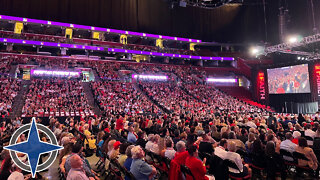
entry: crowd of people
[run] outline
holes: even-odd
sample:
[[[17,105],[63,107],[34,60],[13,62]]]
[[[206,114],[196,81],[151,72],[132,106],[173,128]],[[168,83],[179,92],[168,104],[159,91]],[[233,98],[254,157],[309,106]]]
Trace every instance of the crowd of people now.
[[[237,178],[235,177],[251,178],[255,176],[261,176],[263,170],[268,178],[272,179],[277,176],[285,179],[289,176],[292,166],[296,167],[297,175],[304,177],[302,171],[308,172],[310,177],[317,178],[319,170],[320,130],[319,119],[319,113],[314,115],[296,116],[279,114],[275,115],[259,112],[245,113],[246,123],[236,116],[237,114],[225,111],[214,113],[213,119],[197,120],[194,116],[190,119],[174,114],[159,116],[146,116],[139,114],[133,116],[124,114],[120,115],[109,114],[103,117],[86,117],[81,120],[70,118],[60,122],[54,118],[50,119],[49,127],[54,133],[64,148],[59,154],[59,165],[61,173],[68,179],[75,180],[80,178],[87,179],[99,179],[103,176],[116,177],[124,177],[129,180],[130,173],[137,179],[147,179],[151,178],[162,179],[183,179],[184,175],[188,179],[193,177],[198,180]],[[21,169],[13,165],[10,156],[7,151],[3,151],[2,156],[4,165],[0,172],[0,177],[10,177],[13,172],[22,174]],[[22,122],[20,118],[1,125],[1,139],[8,134],[27,122]],[[94,154],[99,157],[102,164],[100,169],[89,165],[97,162],[88,162],[87,157]],[[21,135],[19,142],[26,140],[26,135]],[[45,135],[41,134],[41,140],[46,141]],[[169,168],[165,168],[161,165],[164,161]],[[191,174],[185,173],[185,168],[189,169]],[[308,143],[311,136],[312,145]],[[298,159],[303,155],[306,159]],[[118,166],[123,167],[122,171]]]
[[[180,87],[173,83],[169,83],[165,82],[161,83],[147,82],[141,82],[140,84],[143,89],[152,99],[156,101],[162,106],[170,111],[174,112],[178,114],[188,115],[192,114],[201,116],[202,115],[206,114],[205,107],[206,109],[207,105],[195,99],[182,90]]]
[[[16,79],[1,77],[0,75],[0,111],[1,119],[3,119],[8,116],[9,116],[12,111],[13,105],[14,100],[18,93],[20,89],[20,80]]]
[[[135,89],[133,83],[127,82],[102,81],[100,82],[92,82],[91,85],[95,98],[101,109],[104,113],[109,114],[119,114],[124,113],[128,115],[132,115],[143,113],[147,114],[151,114],[155,113],[156,114],[161,113],[161,111],[157,106],[147,99],[142,93]]]
[[[120,70],[121,64],[119,63],[101,62],[96,62],[92,61],[90,62],[89,63],[90,67],[92,67],[96,69],[98,74],[101,79],[108,80],[119,80],[121,79],[118,73],[118,70]]]
[[[100,179],[106,176],[110,178],[120,176],[129,180],[131,175],[137,179],[193,179],[225,179],[229,177],[251,178],[265,175],[271,179],[279,175],[283,180],[291,174],[293,166],[299,176],[305,170],[310,177],[318,177],[319,170],[320,136],[319,113],[310,115],[278,114],[272,114],[263,109],[249,105],[220,91],[211,85],[206,85],[194,78],[194,74],[200,77],[204,72],[193,73],[196,68],[188,68],[184,71],[181,66],[155,66],[86,61],[82,64],[87,67],[95,67],[102,77],[108,77],[90,84],[95,100],[102,112],[101,116],[97,115],[77,118],[67,116],[63,119],[49,118],[49,127],[54,133],[64,149],[59,152],[59,167],[62,176],[69,180],[86,179]],[[89,104],[80,81],[76,80],[48,79],[32,78],[23,108],[23,114],[33,115],[61,111],[67,112],[74,111],[87,111],[92,109]],[[139,80],[130,82],[126,82],[118,76],[118,70],[129,70],[141,74],[161,74],[168,75],[173,72],[183,81],[154,82]],[[1,106],[3,112],[9,112],[14,98],[20,87],[18,79],[2,78],[0,85],[2,90],[1,94]],[[13,164],[10,156],[5,149],[2,153],[3,167],[0,171],[0,179],[6,179],[13,175],[20,176],[24,174],[28,178],[31,177]],[[2,144],[6,145],[13,131],[29,121],[18,118],[1,123],[0,134]],[[65,62],[50,60],[48,68],[66,68],[70,64]],[[10,61],[27,62],[32,61],[27,58],[10,56]],[[99,162],[88,162],[88,156],[95,156],[99,157]],[[34,58],[35,62],[45,66],[46,59]],[[18,142],[23,142],[27,137],[22,134]],[[41,134],[41,140],[46,141],[46,134]],[[42,122],[40,117],[37,121]],[[42,176],[37,174],[38,179]],[[97,163],[96,167],[91,165]]]
[[[227,109],[231,111],[240,112],[248,112],[261,111],[261,109],[257,107],[248,104],[239,100],[220,91],[211,84],[204,85],[198,84],[185,84],[184,87],[192,94],[198,99],[202,102],[203,102],[209,105],[211,110],[212,109],[217,109],[215,108],[222,109]]]
[[[26,100],[22,110],[22,113],[26,115],[42,115],[47,112],[71,112],[90,111],[92,107],[91,108],[89,104],[80,81],[73,80],[53,79],[33,79],[26,95]]]

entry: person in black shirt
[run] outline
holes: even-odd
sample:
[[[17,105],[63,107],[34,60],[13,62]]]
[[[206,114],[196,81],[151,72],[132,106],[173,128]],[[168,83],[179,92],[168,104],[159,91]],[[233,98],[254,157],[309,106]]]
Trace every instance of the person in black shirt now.
[[[180,133],[178,129],[177,128],[174,132],[174,133],[173,143],[176,144],[179,140],[180,142],[180,137],[179,139]]]
[[[145,137],[145,133],[141,131],[140,130],[137,134],[138,138],[136,142],[136,145],[140,145],[141,147],[145,148],[145,146],[147,142],[144,138]]]
[[[8,177],[9,177],[11,173],[10,170],[12,166],[11,159],[10,155],[8,154],[6,158],[4,160],[3,166],[1,171],[0,174],[0,179],[8,179]]]
[[[271,112],[270,114],[269,112],[269,116],[267,120],[267,124],[269,128],[276,123],[276,119]]]
[[[241,134],[239,138],[237,139],[239,139],[245,144],[248,140],[248,133],[246,129],[244,128],[241,129]]]
[[[199,152],[202,153],[207,153],[211,155],[211,153],[212,155],[214,151],[213,144],[209,142],[209,136],[208,138],[207,134],[203,134],[202,137],[203,138],[199,145]]]

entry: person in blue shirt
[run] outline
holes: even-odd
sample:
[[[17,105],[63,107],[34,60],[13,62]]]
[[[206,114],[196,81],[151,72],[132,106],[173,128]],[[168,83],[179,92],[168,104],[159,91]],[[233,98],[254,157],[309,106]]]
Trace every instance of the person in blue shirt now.
[[[143,159],[145,155],[145,154],[141,147],[139,146],[134,146],[131,151],[132,157],[132,163],[130,168],[130,172],[133,174],[136,179],[143,180],[148,180],[153,179],[154,175],[157,173],[156,168],[150,165],[146,162]]]
[[[132,156],[131,151],[134,146],[135,145],[132,145],[128,146],[125,153],[127,156],[127,158],[124,163],[124,167],[129,171],[130,171],[132,162]],[[126,180],[130,180],[130,178],[126,176],[125,179]]]
[[[128,131],[129,129],[129,132],[127,137],[127,141],[134,144],[136,143],[137,139],[136,134],[135,136],[134,131],[132,127],[129,127]]]

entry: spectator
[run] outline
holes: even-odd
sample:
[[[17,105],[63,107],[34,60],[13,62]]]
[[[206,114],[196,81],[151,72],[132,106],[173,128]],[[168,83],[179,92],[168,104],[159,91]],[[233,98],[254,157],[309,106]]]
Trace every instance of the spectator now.
[[[205,167],[206,162],[206,158],[203,159],[203,161],[199,160],[198,157],[198,151],[197,146],[193,145],[189,147],[188,150],[189,155],[186,160],[186,164],[185,164],[190,170],[194,177],[198,180],[209,180],[209,178],[210,177],[206,176],[206,165]],[[193,179],[189,176],[187,176],[186,179]],[[212,177],[211,179],[213,179]]]
[[[305,130],[306,128],[305,132],[305,136],[308,136],[314,139],[314,138],[316,134],[312,129],[311,126],[312,125],[308,123],[307,125],[306,123]],[[309,140],[307,141],[309,146],[312,146],[313,145],[313,141]]]
[[[92,177],[96,179],[100,179],[97,177],[96,177],[94,172],[88,165],[85,158],[82,157],[83,146],[82,145],[80,142],[78,142],[74,144],[72,148],[72,152],[67,158],[65,164],[65,168],[66,174],[68,174],[71,168],[71,160],[70,162],[72,156],[78,155],[82,160],[82,168],[85,172],[86,174],[89,178]]]
[[[271,141],[268,141],[266,147],[265,152],[266,150],[267,164],[267,178],[273,178],[277,175],[275,174],[279,172],[281,173],[281,179],[285,180],[286,178],[286,168],[283,160],[280,155],[276,151],[276,147],[275,142]]]
[[[124,163],[126,160],[127,159],[126,150],[129,145],[128,143],[123,143],[120,145],[119,152],[120,154],[117,160],[118,160],[119,163],[122,167],[124,164]]]
[[[173,148],[173,143],[171,139],[167,139],[169,140],[166,140],[166,149],[164,151],[164,156],[170,159],[170,160],[174,158],[176,152]]]
[[[142,147],[143,148],[147,147],[146,146],[147,141],[145,139],[145,132],[141,131],[140,130],[137,134],[138,138],[136,142],[136,145],[138,145]]]
[[[137,138],[135,134],[134,135],[134,131],[132,127],[130,127],[128,128],[129,132],[127,138],[127,140],[130,144],[131,143],[135,144],[137,140]]]
[[[237,138],[235,132],[231,131],[229,134],[228,139],[228,144],[229,142],[233,142],[235,143],[237,148],[240,149],[245,150],[245,146],[243,142],[238,139]]]
[[[234,169],[229,167],[229,171],[232,176],[237,177],[245,177],[249,175],[251,176],[251,170],[248,165],[248,164],[243,165],[242,160],[239,154],[235,152],[237,149],[237,147],[235,143],[231,141],[232,142],[228,142],[228,148],[229,152],[226,153],[226,159],[228,159],[235,163],[237,166],[239,170]]]
[[[295,138],[291,141],[294,143],[297,145],[298,145],[298,140],[301,136],[301,133],[298,131],[294,131],[293,134],[293,138]]]
[[[286,136],[286,140],[281,142],[280,147],[280,149],[283,149],[291,153],[293,153],[295,150],[297,146],[297,145],[292,142],[293,138],[292,134],[290,133],[292,132],[288,132],[284,135]],[[284,159],[288,161],[292,161],[294,160],[290,157],[288,157],[284,156]]]
[[[207,134],[204,133],[202,136],[202,140],[199,145],[199,152],[202,153],[207,153],[211,155],[213,154],[214,150],[213,144],[209,142],[209,138]]]
[[[93,180],[95,179],[92,177],[88,177],[84,171],[82,169],[83,163],[82,159],[79,155],[75,155],[71,157],[70,158],[70,162],[71,168],[68,174],[67,179],[68,180],[90,180],[88,179]]]
[[[228,143],[226,139],[221,139],[219,143],[219,146],[214,149],[214,154],[222,159],[226,159],[227,157],[227,152],[226,150],[228,146]]]
[[[148,180],[154,176],[157,172],[155,168],[144,161],[143,159],[145,155],[143,150],[142,150],[140,146],[136,146],[131,149],[132,159],[133,157],[132,163],[130,168],[130,172],[133,174],[136,179],[143,180]]]
[[[300,153],[305,155],[309,160],[309,161],[302,160],[300,159],[298,160],[298,164],[301,166],[309,166],[311,169],[316,170],[318,167],[318,161],[312,149],[308,147],[307,140],[305,138],[301,137],[300,137],[298,141],[298,145],[295,150]]]

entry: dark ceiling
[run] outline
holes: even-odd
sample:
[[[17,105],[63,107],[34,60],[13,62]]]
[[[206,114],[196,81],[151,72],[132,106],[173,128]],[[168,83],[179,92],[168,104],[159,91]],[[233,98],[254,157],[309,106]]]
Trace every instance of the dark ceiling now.
[[[288,23],[288,31],[295,34],[308,35],[312,34],[313,25],[310,4],[310,0],[281,0],[265,0],[267,26],[265,26],[264,15],[263,0],[244,0],[243,5],[237,5],[233,4],[214,9],[202,9],[198,7],[181,7],[177,6],[172,9],[168,0],[89,0],[52,0],[48,1],[40,0],[30,0],[26,1],[16,0],[0,0],[0,14],[50,20],[105,27],[160,34],[201,39],[205,41],[209,41],[239,43],[254,43],[267,41],[272,44],[279,43],[278,22],[279,4],[283,4],[288,8],[290,17]],[[320,4],[320,0],[314,0],[315,20],[317,28],[319,28]]]

